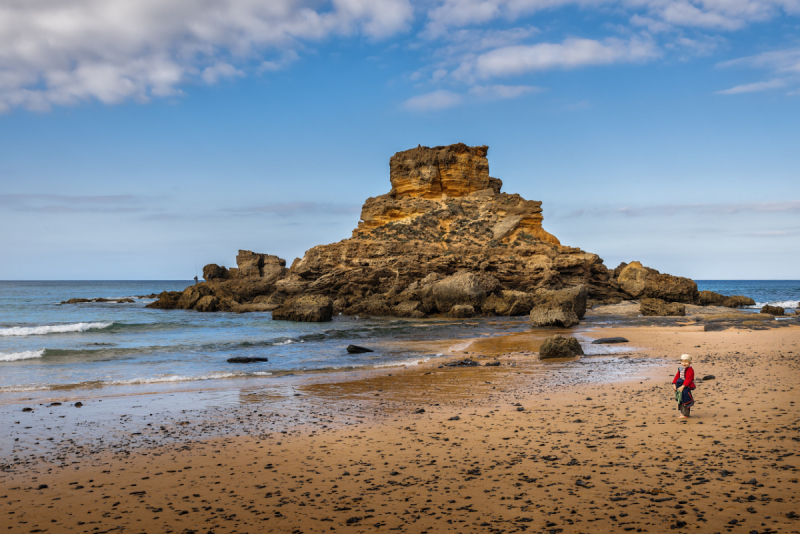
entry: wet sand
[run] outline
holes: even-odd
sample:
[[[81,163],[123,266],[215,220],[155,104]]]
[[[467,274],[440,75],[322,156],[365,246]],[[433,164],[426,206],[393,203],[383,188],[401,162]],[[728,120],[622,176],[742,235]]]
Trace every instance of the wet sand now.
[[[4,443],[0,490],[0,530],[14,532],[376,532],[800,532],[797,461],[800,448],[798,325],[769,330],[703,331],[702,325],[605,328],[584,335],[626,337],[637,352],[544,363],[536,360],[537,336],[514,335],[501,339],[475,341],[461,350],[483,362],[500,361],[497,367],[446,368],[433,361],[403,370],[390,369],[295,381],[288,386],[252,387],[218,394],[233,401],[203,405],[204,391],[86,401],[85,405],[36,406],[24,414],[16,407],[5,434],[18,442]],[[692,353],[697,376],[716,375],[698,384],[691,419],[679,420],[670,384],[680,353]]]

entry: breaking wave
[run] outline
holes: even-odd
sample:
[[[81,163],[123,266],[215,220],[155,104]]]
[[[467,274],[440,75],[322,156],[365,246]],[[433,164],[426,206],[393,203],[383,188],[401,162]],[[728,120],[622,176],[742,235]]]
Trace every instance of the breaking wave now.
[[[42,349],[34,351],[29,351],[13,353],[0,353],[0,362],[18,361],[21,360],[41,358],[45,354],[45,349]]]
[[[0,328],[0,337],[17,336],[43,335],[57,333],[63,333],[82,332],[94,329],[104,329],[113,325],[113,322],[94,322],[90,323],[82,322],[80,323],[36,326],[32,327],[16,327]]]

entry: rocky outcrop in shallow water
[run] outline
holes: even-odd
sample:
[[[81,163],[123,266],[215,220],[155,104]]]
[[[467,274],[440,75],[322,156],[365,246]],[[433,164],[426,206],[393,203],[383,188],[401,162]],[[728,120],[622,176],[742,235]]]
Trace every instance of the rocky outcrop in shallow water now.
[[[502,181],[489,175],[487,147],[459,144],[430,148],[421,146],[395,154],[390,160],[390,192],[364,201],[360,221],[351,238],[311,248],[287,270],[285,260],[269,255],[240,250],[236,268],[229,269],[213,264],[204,267],[205,282],[187,288],[179,297],[167,292],[149,307],[195,309],[215,310],[240,312],[273,310],[273,317],[294,320],[326,320],[327,314],[299,312],[298,296],[330,298],[332,314],[422,317],[435,313],[454,316],[527,314],[546,297],[541,291],[585,287],[584,306],[588,303],[613,303],[632,298],[653,297],[669,301],[692,302],[698,295],[696,284],[689,279],[663,274],[634,262],[609,271],[598,255],[565,245],[543,228],[542,203],[502,192]],[[576,322],[571,317],[563,324]]]

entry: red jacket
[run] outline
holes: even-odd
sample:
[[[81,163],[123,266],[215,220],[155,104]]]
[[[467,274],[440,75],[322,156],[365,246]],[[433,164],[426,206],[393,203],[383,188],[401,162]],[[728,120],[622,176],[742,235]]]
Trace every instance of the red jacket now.
[[[690,366],[685,369],[684,386],[690,389],[695,389],[694,378],[694,369]],[[680,369],[676,374],[672,382],[675,385],[680,377]]]

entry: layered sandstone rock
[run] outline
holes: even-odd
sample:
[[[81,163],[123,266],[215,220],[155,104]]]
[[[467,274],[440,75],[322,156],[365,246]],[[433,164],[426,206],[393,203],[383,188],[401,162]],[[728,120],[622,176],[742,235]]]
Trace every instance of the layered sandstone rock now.
[[[572,337],[564,337],[560,335],[555,335],[544,340],[539,351],[539,359],[568,358],[585,354],[576,338]]]
[[[636,262],[609,272],[599,256],[562,244],[542,227],[543,218],[541,202],[501,192],[502,181],[489,176],[488,147],[457,144],[433,148],[419,147],[394,154],[390,161],[391,190],[387,194],[365,200],[359,222],[350,239],[311,248],[287,270],[282,258],[240,250],[236,269],[210,265],[203,270],[207,281],[187,288],[179,298],[168,294],[150,307],[195,309],[205,296],[215,296],[217,301],[205,300],[202,308],[244,312],[274,310],[273,317],[292,318],[299,315],[289,311],[300,296],[321,296],[331,299],[332,313],[423,317],[431,314],[472,315],[527,315],[536,303],[537,291],[585,287],[585,301],[611,303],[641,295],[691,302],[698,290],[691,280],[663,275]]]
[[[640,314],[644,316],[686,316],[685,306],[683,304],[675,302],[667,302],[661,299],[655,298],[643,298],[640,303]]]

